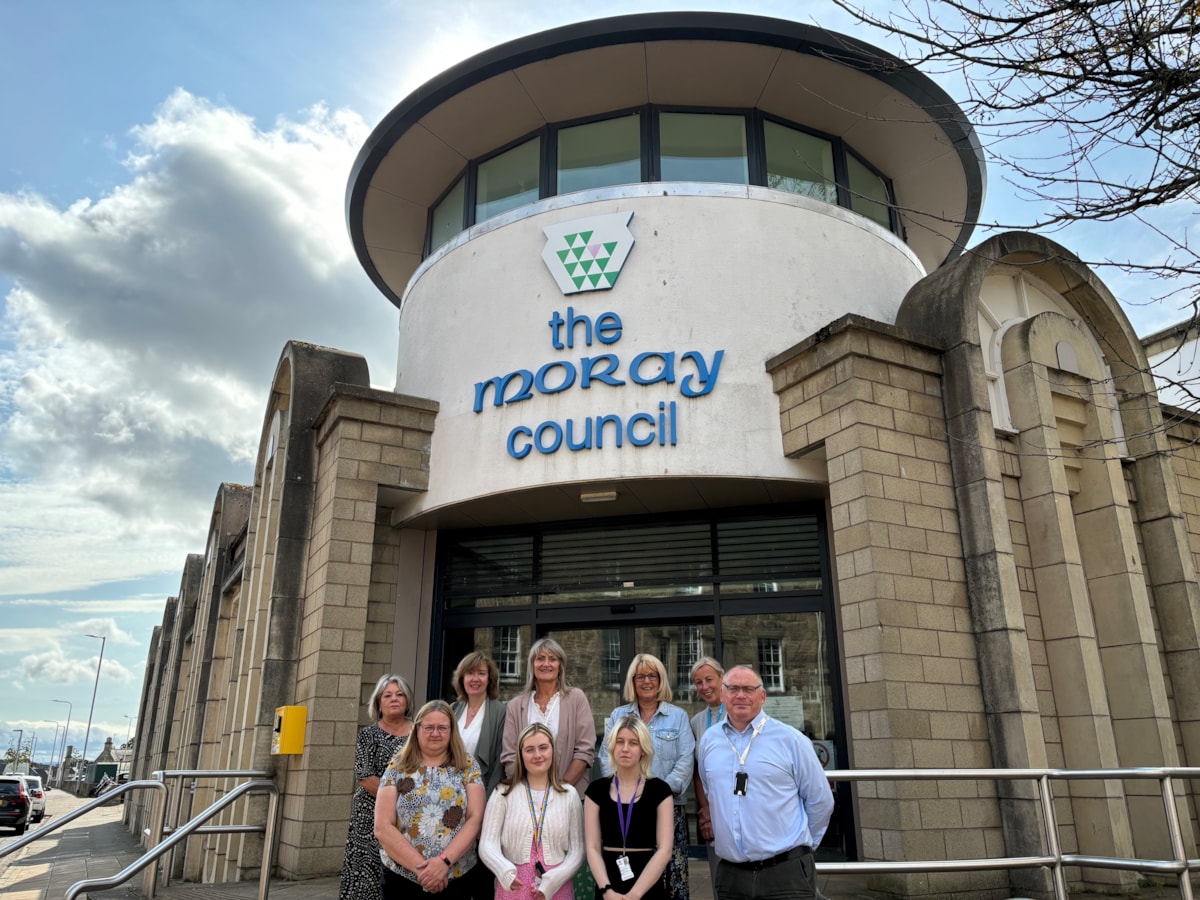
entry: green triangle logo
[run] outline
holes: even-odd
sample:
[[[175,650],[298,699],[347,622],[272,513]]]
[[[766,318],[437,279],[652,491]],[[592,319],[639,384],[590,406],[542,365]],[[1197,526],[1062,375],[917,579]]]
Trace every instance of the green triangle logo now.
[[[602,276],[601,272],[595,274],[587,276],[594,288],[597,285]]]
[[[594,232],[592,231],[581,232],[580,235],[584,244],[588,242]]]
[[[603,247],[610,256],[619,243],[615,241],[613,242],[604,242]]]
[[[583,285],[586,276],[582,276],[574,277],[571,279],[577,288],[581,288]]]
[[[619,274],[619,271],[609,273],[605,273],[603,277],[611,288],[615,283]]]
[[[571,251],[568,249],[564,250],[556,251],[556,252],[560,260],[565,263],[567,258]]]
[[[578,233],[573,233],[568,235],[564,235],[564,238],[568,246],[568,247],[573,246],[575,238],[578,236]]]
[[[576,260],[580,259],[586,248],[583,245],[570,251],[574,256]]]
[[[591,269],[595,261],[586,259],[581,261],[579,265],[581,266],[584,272],[589,272]]]
[[[572,262],[568,263],[564,261],[564,266],[569,276],[573,276],[574,272],[578,265],[578,263]]]
[[[611,258],[598,258],[594,261],[599,270],[604,271]]]

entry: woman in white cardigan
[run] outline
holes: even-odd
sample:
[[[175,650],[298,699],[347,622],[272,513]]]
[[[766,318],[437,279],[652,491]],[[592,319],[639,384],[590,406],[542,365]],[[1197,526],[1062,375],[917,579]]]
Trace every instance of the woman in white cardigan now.
[[[493,793],[487,804],[478,849],[479,857],[496,877],[495,897],[499,900],[575,900],[571,880],[585,858],[582,810],[576,792],[561,782],[553,735],[544,724],[536,723],[524,728],[518,739],[512,777]]]

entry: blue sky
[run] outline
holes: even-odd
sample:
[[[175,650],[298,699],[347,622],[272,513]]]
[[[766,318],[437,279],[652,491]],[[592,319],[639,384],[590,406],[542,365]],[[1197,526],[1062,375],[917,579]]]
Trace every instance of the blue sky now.
[[[100,643],[85,633],[107,636],[88,755],[110,736],[122,741],[137,710],[149,640],[166,598],[176,593],[187,553],[201,552],[219,483],[248,481],[272,371],[286,339],[307,340],[364,354],[376,385],[392,385],[396,312],[373,288],[354,260],[344,226],[344,190],[351,163],[371,128],[415,86],[462,59],[503,41],[585,17],[587,6],[537,2],[176,2],[0,0],[0,450],[0,684],[0,748],[36,732],[39,760],[66,717],[65,699],[73,704],[69,743],[82,747]],[[607,3],[596,15],[698,7],[797,18],[885,45],[827,2]],[[1111,225],[1051,235],[1089,260],[1129,251],[1161,253],[1150,237]],[[1157,288],[1103,272],[1143,334],[1183,317],[1176,307],[1144,303]],[[993,167],[985,221],[1030,219]]]

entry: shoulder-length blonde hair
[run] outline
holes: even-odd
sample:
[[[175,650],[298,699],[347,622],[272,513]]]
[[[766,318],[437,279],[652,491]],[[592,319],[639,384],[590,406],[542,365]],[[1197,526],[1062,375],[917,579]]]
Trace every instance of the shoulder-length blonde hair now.
[[[404,677],[398,674],[389,673],[382,676],[377,683],[368,701],[368,713],[373,721],[378,722],[382,717],[382,712],[380,708],[380,701],[389,684],[396,684],[406,699],[405,718],[411,720],[414,710],[414,697],[412,688]]]
[[[463,743],[453,711],[449,704],[443,700],[428,701],[416,714],[410,737],[392,761],[401,772],[412,773],[423,766],[420,743],[421,727],[423,720],[432,713],[442,713],[448,718],[450,730],[446,767],[462,770],[468,769],[471,759]]]
[[[689,675],[690,679],[694,681],[699,670],[707,666],[714,669],[719,678],[723,677],[725,670],[721,663],[713,657],[709,656],[702,656],[692,665]]]
[[[624,699],[628,702],[633,702],[638,699],[634,684],[634,677],[639,668],[650,668],[658,675],[659,681],[658,693],[656,699],[660,702],[669,702],[673,696],[665,666],[656,656],[646,653],[638,653],[633,659],[628,669],[623,690]]]
[[[618,733],[623,730],[631,731],[635,735],[642,750],[642,755],[639,765],[640,773],[645,780],[650,778],[651,763],[654,755],[653,741],[649,730],[638,716],[626,716],[616,721],[605,738],[605,747],[607,754],[610,768],[615,771],[617,767],[614,757],[614,750]]]
[[[512,776],[504,781],[504,796],[508,796],[514,788],[525,780],[526,772],[522,752],[522,747],[526,740],[536,734],[543,734],[549,739],[552,750],[552,759],[548,774],[549,783],[552,788],[561,793],[568,793],[568,788],[562,783],[558,770],[558,755],[557,744],[553,734],[544,723],[534,723],[525,727],[519,735],[516,746],[517,747]]]
[[[488,684],[486,694],[487,698],[494,700],[499,698],[499,674],[497,664],[485,653],[481,651],[475,651],[462,658],[454,671],[452,678],[452,683],[457,700],[464,702],[468,699],[464,684],[464,678],[467,673],[477,668],[483,667],[487,669]]]
[[[555,656],[559,662],[559,669],[557,677],[557,692],[565,695],[570,688],[566,675],[566,655],[561,645],[556,641],[550,638],[541,638],[533,643],[527,656],[527,676],[523,692],[532,692],[535,686],[534,661],[537,655],[544,652]]]

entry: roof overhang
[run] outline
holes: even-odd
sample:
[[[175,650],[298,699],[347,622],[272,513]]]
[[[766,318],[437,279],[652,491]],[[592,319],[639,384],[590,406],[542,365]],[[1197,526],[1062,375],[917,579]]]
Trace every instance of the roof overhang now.
[[[689,12],[630,15],[574,24],[511,41],[462,62],[418,88],[393,109],[373,131],[354,163],[347,192],[347,222],[357,257],[375,284],[398,307],[407,282],[421,262],[428,211],[469,161],[550,124],[651,104],[756,109],[842,139],[892,180],[908,243],[929,271],[958,255],[972,232],[985,195],[985,158],[976,134],[957,104],[932,80],[901,60],[854,38],[796,22],[738,14]]]

